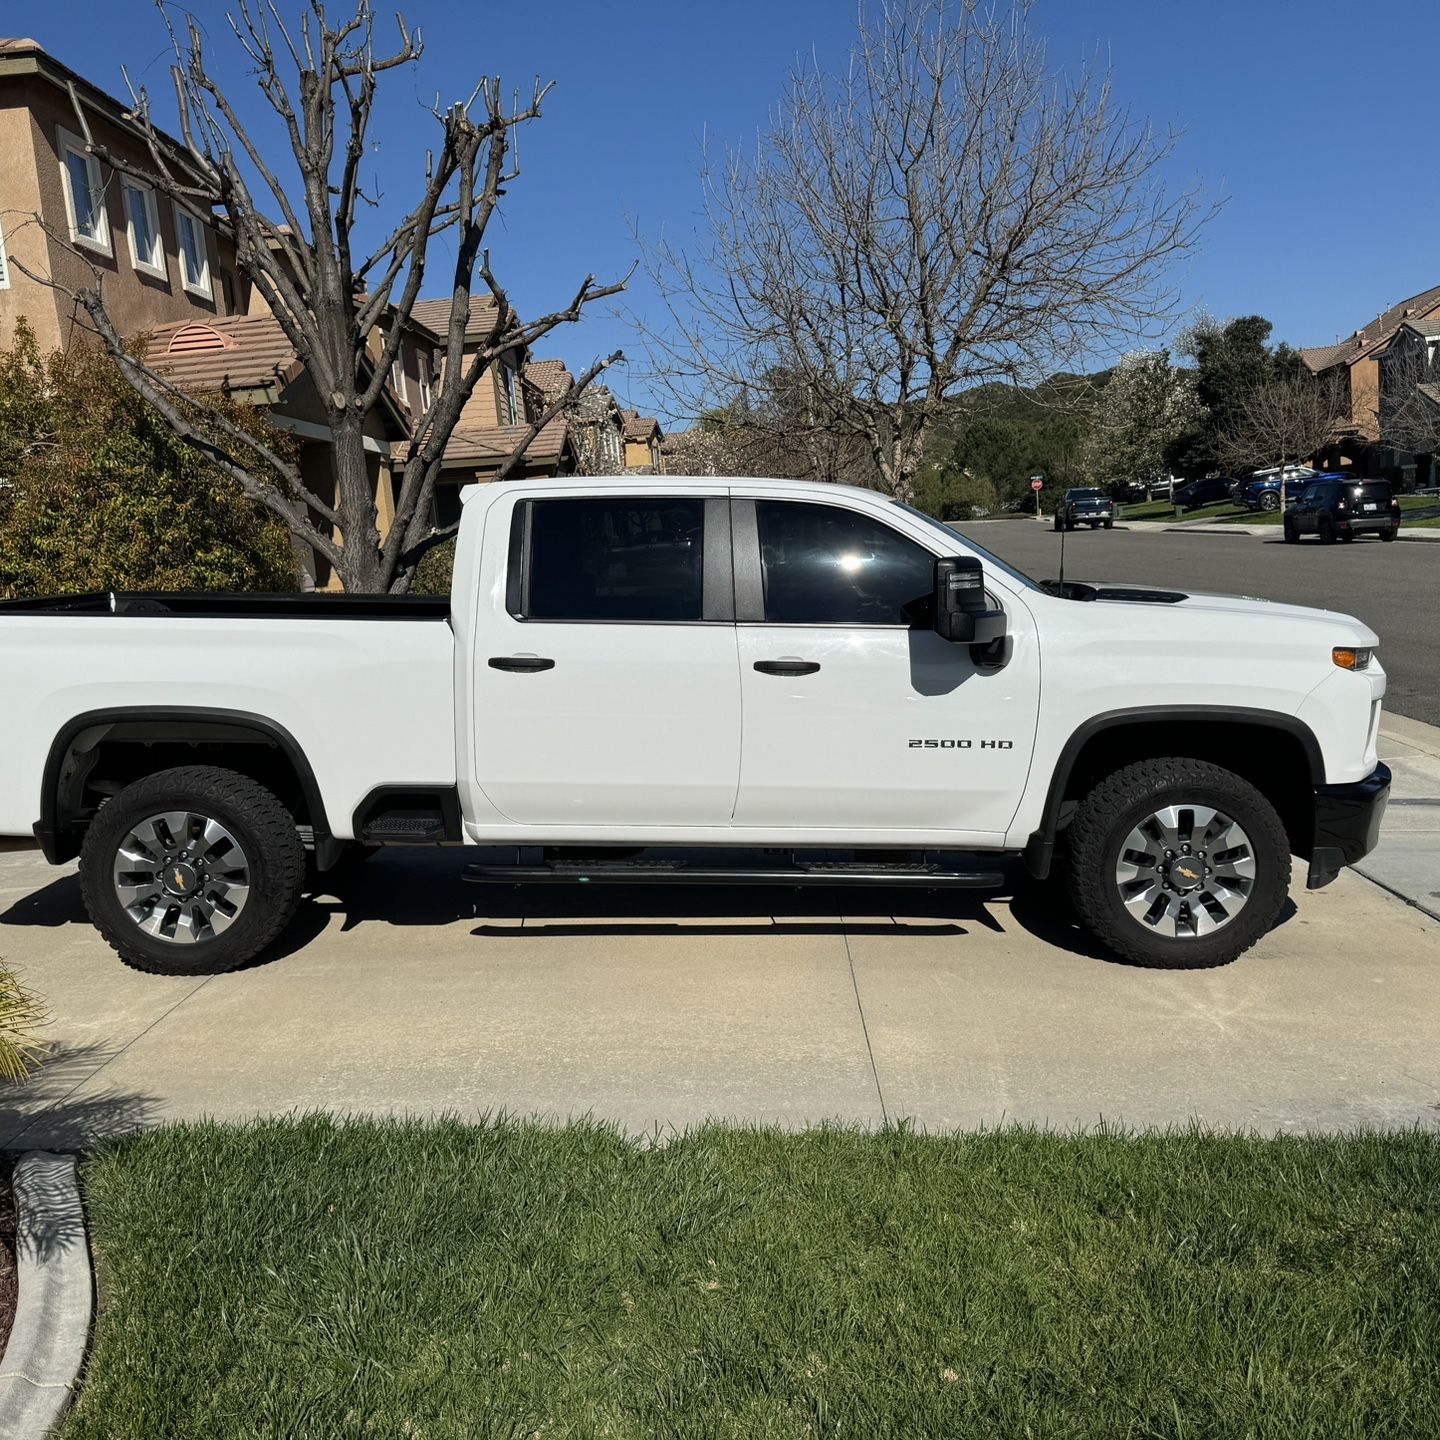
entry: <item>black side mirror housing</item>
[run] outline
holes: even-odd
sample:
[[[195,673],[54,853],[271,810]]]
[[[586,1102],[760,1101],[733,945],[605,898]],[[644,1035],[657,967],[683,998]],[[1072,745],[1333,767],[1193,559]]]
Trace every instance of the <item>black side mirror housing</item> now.
[[[985,592],[982,562],[975,556],[938,557],[934,569],[934,629],[943,640],[990,649],[1003,641],[1006,633],[1006,618],[1003,611],[990,609]]]

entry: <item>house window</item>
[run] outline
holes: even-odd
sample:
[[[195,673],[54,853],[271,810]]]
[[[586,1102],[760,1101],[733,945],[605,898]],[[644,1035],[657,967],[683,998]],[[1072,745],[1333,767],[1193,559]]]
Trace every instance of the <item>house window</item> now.
[[[420,408],[422,414],[429,410],[432,400],[432,391],[430,379],[426,371],[426,359],[422,356],[418,383]]]
[[[127,232],[132,261],[138,270],[165,279],[166,275],[163,246],[159,230],[157,206],[153,191],[127,182],[122,185],[127,221]]]
[[[212,298],[212,292],[207,242],[204,223],[191,212],[177,205],[175,211],[179,259],[182,282],[186,290],[208,299]]]
[[[95,157],[87,152],[80,138],[63,129],[58,132],[61,160],[62,186],[64,191],[71,239],[79,244],[108,255],[113,254],[105,211],[104,195],[99,164]]]
[[[406,401],[405,377],[402,360],[402,352],[397,352],[396,358],[392,363],[390,374],[392,387],[402,402]]]
[[[8,263],[4,242],[3,227],[0,227],[0,289],[9,288],[10,283]]]

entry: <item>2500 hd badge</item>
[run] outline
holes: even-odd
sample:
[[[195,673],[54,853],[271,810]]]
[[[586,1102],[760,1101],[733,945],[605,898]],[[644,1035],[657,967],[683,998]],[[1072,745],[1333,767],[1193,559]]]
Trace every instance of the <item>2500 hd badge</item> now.
[[[975,742],[969,739],[909,739],[907,748],[956,749],[967,750],[977,747],[981,749],[1013,749],[1013,740],[982,740]]]

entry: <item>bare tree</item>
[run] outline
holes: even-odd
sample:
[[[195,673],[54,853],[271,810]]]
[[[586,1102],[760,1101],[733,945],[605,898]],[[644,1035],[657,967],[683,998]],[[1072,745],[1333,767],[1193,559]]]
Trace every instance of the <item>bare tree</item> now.
[[[1340,385],[1301,373],[1266,380],[1250,388],[1240,397],[1238,421],[1219,438],[1223,462],[1237,469],[1279,465],[1281,478],[1280,503],[1282,511],[1288,503],[1285,466],[1306,461],[1325,446],[1348,415],[1348,406]]]
[[[922,459],[926,437],[956,393],[985,381],[1032,383],[1168,315],[1173,299],[1161,286],[1164,264],[1189,248],[1205,212],[1193,193],[1168,196],[1156,171],[1173,144],[1116,109],[1107,72],[1086,67],[1072,77],[1051,74],[1043,44],[1029,29],[1030,0],[880,0],[872,14],[863,13],[849,69],[835,78],[808,64],[793,74],[786,94],[752,152],[733,150],[703,172],[707,230],[692,253],[664,239],[648,251],[646,266],[670,313],[664,329],[645,328],[653,366],[677,413],[693,414],[756,387],[776,367],[794,375],[807,391],[805,431],[859,441],[882,487],[905,498]]]
[[[1440,453],[1440,355],[1435,355],[1428,340],[1410,338],[1410,332],[1403,330],[1381,357],[1380,408],[1379,417],[1382,441],[1388,446],[1417,455]]]
[[[233,477],[245,494],[280,517],[294,536],[330,562],[348,591],[405,590],[424,551],[454,532],[431,530],[430,502],[447,443],[478,380],[497,357],[578,319],[587,304],[624,288],[585,276],[562,307],[523,322],[492,270],[484,235],[506,189],[518,176],[517,132],[539,117],[549,86],[536,82],[527,103],[508,98],[499,77],[484,76],[466,100],[432,110],[438,130],[413,206],[369,249],[356,231],[358,206],[375,204],[362,175],[381,78],[421,59],[422,37],[398,16],[398,46],[388,54],[376,52],[371,0],[355,0],[353,15],[332,24],[321,0],[306,0],[297,26],[287,26],[277,0],[239,0],[230,26],[250,60],[259,89],[282,123],[297,179],[289,184],[207,66],[199,26],[188,16],[183,36],[170,29],[176,61],[172,71],[182,143],[174,143],[155,123],[146,90],[132,91],[134,117],[148,146],[149,163],[137,165],[94,141],[77,98],[75,109],[89,150],[111,167],[204,214],[218,210],[233,235],[238,266],[266,302],[313,378],[332,437],[333,502],[307,486],[297,468],[129,349],[108,309],[96,267],[91,283],[69,292],[86,313],[121,372],[180,435]],[[452,303],[444,341],[442,378],[416,428],[399,478],[395,518],[386,536],[380,536],[364,447],[366,417],[378,406],[431,257],[432,241],[447,231],[454,239],[455,257],[446,274]],[[495,301],[492,328],[468,357],[464,352],[471,294],[477,287]],[[556,396],[521,442],[521,450],[573,397]],[[585,384],[619,356],[611,356],[581,378]]]

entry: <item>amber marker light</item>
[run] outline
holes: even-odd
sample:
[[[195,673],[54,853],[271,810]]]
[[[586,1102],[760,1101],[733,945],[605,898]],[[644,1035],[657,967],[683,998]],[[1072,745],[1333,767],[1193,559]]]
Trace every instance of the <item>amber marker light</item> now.
[[[1337,647],[1332,650],[1332,658],[1335,665],[1346,670],[1359,671],[1368,668],[1372,654],[1372,648],[1351,648]]]

